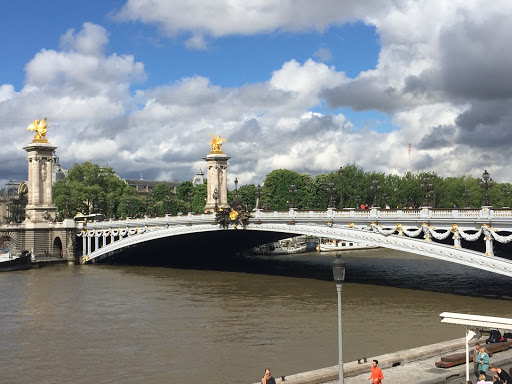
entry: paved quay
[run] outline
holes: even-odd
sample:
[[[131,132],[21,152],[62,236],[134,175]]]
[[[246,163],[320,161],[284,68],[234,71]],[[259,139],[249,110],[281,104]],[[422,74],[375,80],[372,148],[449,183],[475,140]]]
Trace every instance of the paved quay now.
[[[435,366],[435,362],[440,361],[441,357],[449,354],[465,352],[464,338],[457,339],[368,358],[367,362],[359,365],[357,361],[344,364],[345,375],[344,384],[367,383],[370,372],[371,360],[377,359],[384,376],[383,383],[400,383],[433,384],[447,383],[452,384],[465,384],[465,364],[449,368],[439,368]],[[311,371],[285,376],[285,382],[281,379],[279,370],[275,367],[272,371],[277,383],[298,384],[333,384],[338,383],[338,365]],[[512,365],[512,348],[506,351],[494,353],[490,358],[490,362],[508,370]],[[473,372],[473,363],[470,363],[470,380],[477,383]],[[485,338],[478,341],[481,345],[485,343]],[[471,345],[475,344],[474,340]]]

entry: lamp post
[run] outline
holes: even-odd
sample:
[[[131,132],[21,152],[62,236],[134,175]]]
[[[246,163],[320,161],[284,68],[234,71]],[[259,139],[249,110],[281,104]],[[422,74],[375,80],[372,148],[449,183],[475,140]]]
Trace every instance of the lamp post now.
[[[355,209],[360,209],[361,207],[361,198],[359,194],[355,196]]]
[[[126,213],[127,219],[130,215],[131,207],[131,201],[132,200],[128,199],[126,201],[127,211],[127,215]]]
[[[235,196],[238,197],[238,187],[237,189],[238,184],[238,180],[236,177],[234,181],[235,185]]]
[[[258,196],[258,201],[256,206],[257,210],[259,207],[261,210],[261,202],[262,188],[260,184],[258,184],[256,188],[257,188],[256,192],[257,198]]]
[[[148,216],[150,215],[149,211],[149,207],[150,203],[149,195],[146,195],[146,215]]]
[[[194,196],[192,192],[190,192],[188,193],[189,205],[189,211],[191,214],[193,210],[192,209],[192,203]]]
[[[343,365],[342,342],[342,319],[341,296],[342,286],[345,276],[346,264],[341,258],[341,254],[336,254],[336,259],[333,261],[332,266],[334,280],[336,284],[338,299],[338,332],[339,354],[339,383],[342,384],[344,383],[343,373]]]
[[[342,209],[343,209],[343,181],[342,176],[343,172],[343,168],[341,165],[338,171],[340,184],[340,191],[339,189],[340,197],[339,208]]]
[[[466,185],[463,196],[465,200],[465,208],[470,208],[470,199],[471,195],[468,187]]]
[[[114,202],[110,202],[109,204],[110,212],[110,218],[116,219],[115,218],[115,214],[114,212],[115,204]]]
[[[166,198],[166,214],[170,214],[170,204],[171,200],[170,195],[167,195]]]
[[[433,190],[433,184],[432,184],[430,175],[426,174],[423,178],[423,182],[421,185],[422,190],[423,188],[424,194],[424,199],[423,206],[431,206],[431,198]]]
[[[508,208],[508,197],[510,193],[509,188],[508,190],[507,186],[504,186],[502,189],[504,200],[503,208]]]
[[[291,200],[290,204],[290,208],[295,208],[295,195],[297,191],[297,189],[295,185],[293,184],[291,184],[290,189],[289,191],[292,197]]]
[[[378,179],[374,178],[373,178],[370,186],[370,190],[374,193],[374,199],[372,204],[374,208],[375,207],[378,205],[377,200],[377,194],[380,189],[380,187]]]
[[[217,188],[215,189],[214,190],[212,196],[215,201],[214,211],[217,212],[218,212],[218,204],[219,192]]]
[[[488,170],[485,170],[480,181],[480,186],[485,189],[485,193],[483,201],[483,206],[491,206],[490,201],[488,193],[488,189],[494,185],[495,183],[487,171]]]
[[[334,194],[336,190],[334,186],[334,184],[332,181],[328,183],[326,189],[330,196],[329,204],[328,205],[328,209],[331,208],[335,208],[334,198]]]
[[[69,196],[67,196],[66,199],[66,214],[67,212],[66,218],[71,218],[71,200]]]

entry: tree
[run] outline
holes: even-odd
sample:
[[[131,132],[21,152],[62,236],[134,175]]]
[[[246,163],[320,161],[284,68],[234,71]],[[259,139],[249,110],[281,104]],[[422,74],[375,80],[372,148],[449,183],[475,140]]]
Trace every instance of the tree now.
[[[113,216],[121,213],[120,208],[121,202],[129,198],[136,198],[137,192],[116,175],[114,171],[111,167],[103,167],[86,161],[85,163],[73,165],[64,179],[56,182],[53,187],[53,200],[57,208],[57,216],[62,217],[67,216],[68,210],[73,215],[80,214],[102,213],[108,216]]]
[[[26,192],[23,192],[9,201],[8,208],[8,216],[4,217],[7,223],[13,222],[16,223],[22,223],[25,219],[25,208],[27,204],[28,200]]]
[[[262,205],[268,209],[277,210],[283,210],[288,209],[292,200],[291,185],[293,184],[296,189],[296,194],[294,198],[296,207],[300,209],[304,208],[305,204],[305,200],[307,200],[306,189],[307,178],[296,172],[283,169],[271,171],[266,177],[262,189]]]

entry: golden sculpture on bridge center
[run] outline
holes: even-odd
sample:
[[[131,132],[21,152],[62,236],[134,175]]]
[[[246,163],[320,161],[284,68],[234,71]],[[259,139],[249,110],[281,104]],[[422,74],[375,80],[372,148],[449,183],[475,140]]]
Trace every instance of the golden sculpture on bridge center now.
[[[222,141],[227,142],[227,140],[220,138],[220,135],[213,135],[209,133],[210,136],[212,136],[212,139],[210,140],[211,150],[212,153],[223,153],[222,150]]]
[[[47,129],[49,126],[47,123],[47,118],[45,118],[41,120],[34,120],[34,122],[29,125],[27,129],[27,132],[34,131],[36,132],[33,141],[36,142],[48,142],[46,136]]]

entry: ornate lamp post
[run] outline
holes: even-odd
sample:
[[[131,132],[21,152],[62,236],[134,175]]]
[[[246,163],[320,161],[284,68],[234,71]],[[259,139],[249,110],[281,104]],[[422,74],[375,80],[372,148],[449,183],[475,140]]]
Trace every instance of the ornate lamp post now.
[[[170,214],[170,204],[171,200],[170,195],[167,195],[166,198],[166,214]]]
[[[506,185],[502,189],[504,200],[503,208],[508,208],[508,197],[510,194],[510,192]]]
[[[355,207],[356,209],[360,209],[361,205],[361,198],[359,194],[355,196]]]
[[[238,197],[238,180],[236,177],[234,181],[235,185],[235,196]]]
[[[127,217],[130,216],[131,206],[131,201],[132,200],[128,199],[126,201],[127,211],[126,217],[127,215]]]
[[[256,194],[258,198],[258,201],[256,206],[257,210],[259,208],[261,208],[261,202],[262,188],[260,184],[258,184],[256,188]]]
[[[290,208],[295,208],[295,196],[297,192],[297,190],[296,186],[292,183],[289,191],[292,197],[291,196]]]
[[[482,175],[482,178],[479,183],[481,187],[485,189],[485,193],[483,201],[483,206],[491,206],[490,201],[488,193],[488,189],[494,185],[495,183],[492,179],[487,171],[486,169]]]
[[[109,205],[110,214],[110,218],[116,218],[114,217],[114,213],[115,203],[114,202],[110,202]]]
[[[430,175],[424,175],[423,179],[423,183],[421,185],[422,190],[423,188],[424,194],[424,199],[423,206],[431,206],[431,198],[433,190],[433,184],[432,184]]]
[[[149,206],[150,202],[149,195],[146,195],[146,215],[150,216],[148,215],[150,214],[149,211]]]
[[[342,177],[343,171],[343,167],[340,166],[339,170],[338,170],[340,185],[340,191],[339,189],[340,197],[339,208],[342,209],[343,209],[343,187],[343,181]]]
[[[344,383],[343,373],[343,365],[342,342],[342,319],[341,296],[342,286],[345,276],[346,264],[341,258],[341,254],[336,254],[336,259],[333,261],[332,266],[334,280],[336,283],[337,292],[338,296],[338,327],[339,359],[339,383],[342,384]]]
[[[372,204],[374,208],[375,207],[378,205],[377,200],[377,194],[380,189],[379,181],[375,178],[374,177],[371,183],[370,188],[370,189],[374,195],[374,199]]]
[[[388,194],[387,193],[383,193],[382,196],[383,203],[384,207],[387,207]]]
[[[66,198],[66,214],[67,214],[66,218],[71,218],[71,203],[70,198],[68,195]]]
[[[193,211],[192,207],[192,203],[194,196],[192,192],[190,192],[188,193],[189,205],[189,212],[192,213]]]
[[[218,212],[218,205],[219,193],[218,189],[214,189],[212,196],[215,201],[214,211],[217,212]]]
[[[327,188],[326,189],[330,196],[330,198],[328,208],[335,208],[334,198],[334,194],[336,191],[335,186],[334,188],[334,184],[332,181],[327,184]]]
[[[466,185],[463,196],[465,200],[465,208],[470,208],[470,199],[471,195],[469,190],[467,186]]]

